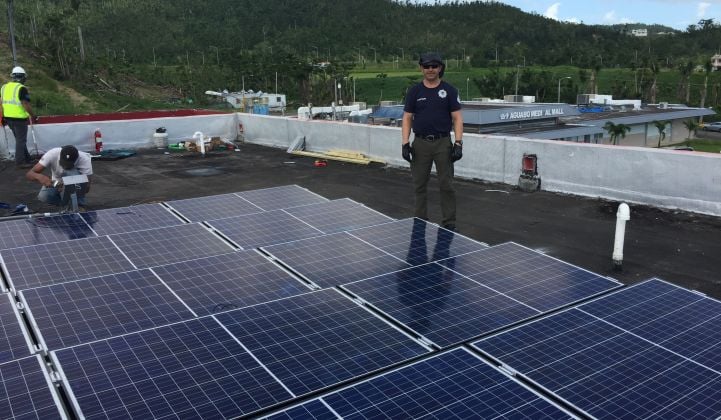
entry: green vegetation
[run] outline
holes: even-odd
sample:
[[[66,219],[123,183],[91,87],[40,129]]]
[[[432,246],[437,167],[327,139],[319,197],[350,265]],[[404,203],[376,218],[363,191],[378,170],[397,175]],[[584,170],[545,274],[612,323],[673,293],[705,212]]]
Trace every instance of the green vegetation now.
[[[670,28],[648,26],[651,37],[641,38],[626,35],[630,28],[644,25],[596,26],[558,22],[496,2],[451,2],[443,4],[418,4],[405,1],[297,0],[213,0],[209,2],[145,0],[34,0],[15,2],[15,31],[20,63],[30,70],[28,84],[43,113],[91,112],[208,105],[204,90],[245,89],[286,92],[293,105],[330,103],[334,98],[334,84],[341,82],[340,96],[347,102],[352,98],[374,104],[381,100],[401,101],[408,87],[421,78],[415,63],[420,52],[438,50],[447,58],[446,79],[460,89],[462,98],[495,97],[514,93],[537,96],[537,101],[555,102],[560,89],[561,101],[574,103],[577,93],[602,93],[627,98],[718,107],[721,101],[721,74],[707,72],[707,59],[717,50],[721,27],[709,18],[675,35],[655,35]],[[0,61],[0,79],[5,77],[10,63]],[[0,18],[0,31],[8,29],[6,20]],[[5,45],[0,45],[1,55],[9,58]],[[74,97],[65,88],[74,89]]]
[[[721,153],[721,141],[717,140],[716,141],[712,140],[694,139],[696,140],[689,140],[679,143],[668,146],[668,148],[687,147],[691,147],[695,151],[715,153]]]

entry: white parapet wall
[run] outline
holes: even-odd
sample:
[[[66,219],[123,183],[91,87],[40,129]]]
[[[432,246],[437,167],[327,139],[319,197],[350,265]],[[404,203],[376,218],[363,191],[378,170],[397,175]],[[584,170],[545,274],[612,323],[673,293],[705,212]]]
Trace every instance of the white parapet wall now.
[[[456,176],[471,179],[478,179],[515,185],[519,178],[523,153],[537,154],[539,172],[544,190],[617,200],[721,216],[721,154],[690,152],[638,147],[613,146],[496,136],[464,134],[464,158],[455,165]],[[333,150],[355,151],[395,166],[408,166],[400,154],[400,128],[325,121],[300,121],[293,118],[238,114],[239,122],[243,125],[245,141],[275,147],[287,148],[296,137],[305,136],[306,150],[318,152]]]
[[[34,127],[34,134],[30,129],[28,133],[27,146],[34,154],[35,146],[42,153],[52,148],[67,145],[73,145],[82,151],[93,151],[93,136],[96,129],[101,131],[104,149],[132,149],[154,147],[154,140],[153,135],[158,127],[166,127],[169,143],[192,139],[193,134],[198,131],[202,132],[205,136],[218,136],[224,139],[233,141],[238,135],[237,113],[202,115],[124,120],[116,120],[46,124],[39,124]],[[1,139],[3,156],[15,152],[15,141],[11,131],[5,127],[5,135],[7,139],[7,151],[5,145],[5,138]]]

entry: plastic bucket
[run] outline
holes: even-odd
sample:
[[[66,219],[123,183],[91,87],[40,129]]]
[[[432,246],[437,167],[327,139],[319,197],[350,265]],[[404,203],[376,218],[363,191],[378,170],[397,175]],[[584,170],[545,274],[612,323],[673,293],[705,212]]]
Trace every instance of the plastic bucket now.
[[[154,145],[158,148],[165,148],[167,147],[168,135],[167,133],[157,133],[157,132],[153,134],[153,139]]]

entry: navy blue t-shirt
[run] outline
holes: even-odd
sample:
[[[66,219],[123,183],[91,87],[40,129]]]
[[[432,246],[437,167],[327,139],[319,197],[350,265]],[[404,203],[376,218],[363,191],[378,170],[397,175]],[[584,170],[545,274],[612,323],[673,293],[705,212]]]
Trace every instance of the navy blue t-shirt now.
[[[461,110],[461,105],[458,90],[445,81],[441,81],[438,87],[434,88],[427,88],[422,82],[415,85],[410,88],[406,96],[404,111],[410,113],[414,114],[412,127],[415,134],[426,135],[446,134],[451,132],[453,127],[452,124],[451,112]]]

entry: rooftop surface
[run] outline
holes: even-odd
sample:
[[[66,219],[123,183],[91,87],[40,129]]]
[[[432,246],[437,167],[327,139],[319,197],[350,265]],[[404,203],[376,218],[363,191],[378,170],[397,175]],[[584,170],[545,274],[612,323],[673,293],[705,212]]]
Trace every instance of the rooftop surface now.
[[[512,241],[602,275],[630,284],[656,277],[721,299],[721,278],[718,273],[718,257],[721,253],[721,218],[685,212],[631,205],[631,218],[626,227],[623,268],[621,272],[614,271],[611,259],[618,202],[545,192],[525,193],[509,185],[457,179],[458,229],[464,235],[492,245]],[[243,143],[238,152],[201,157],[166,154],[157,150],[142,150],[135,156],[115,161],[94,161],[93,187],[88,197],[88,209],[93,210],[242,191],[291,184],[296,184],[331,199],[348,197],[394,218],[406,218],[413,215],[413,197],[411,176],[408,170],[376,164],[368,166],[332,161],[325,167],[314,167],[312,158],[290,156],[284,150]],[[34,211],[53,211],[36,200],[38,185],[25,180],[25,170],[15,169],[12,162],[2,161],[0,167],[5,180],[0,186],[0,201],[13,205],[24,202]],[[429,185],[431,222],[440,222],[437,183],[432,179]]]

